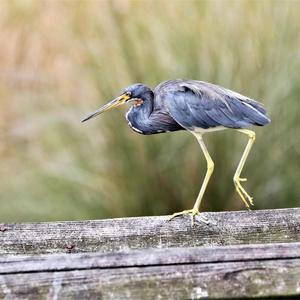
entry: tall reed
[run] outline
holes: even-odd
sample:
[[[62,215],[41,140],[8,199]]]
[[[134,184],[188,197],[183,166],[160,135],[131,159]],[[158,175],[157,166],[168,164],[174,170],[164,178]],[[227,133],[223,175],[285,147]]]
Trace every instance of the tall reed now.
[[[123,117],[124,109],[116,110],[84,125],[80,124],[80,118],[117,95],[121,89],[134,82],[143,82],[153,87],[160,82],[172,78],[192,78],[217,83],[265,103],[273,122],[265,128],[257,128],[257,140],[243,174],[248,180],[246,187],[254,197],[256,208],[271,208],[297,205],[300,189],[298,182],[300,174],[299,120],[300,112],[299,98],[300,90],[300,3],[295,1],[82,1],[25,1],[1,1],[0,6],[0,99],[1,110],[0,127],[1,133],[0,156],[0,221],[76,219],[167,214],[192,206],[205,172],[205,161],[195,139],[185,132],[152,136],[140,136],[129,129]],[[215,163],[215,170],[203,202],[203,210],[219,210],[242,209],[243,205],[235,192],[231,179],[247,138],[232,130],[208,135],[205,139]]]

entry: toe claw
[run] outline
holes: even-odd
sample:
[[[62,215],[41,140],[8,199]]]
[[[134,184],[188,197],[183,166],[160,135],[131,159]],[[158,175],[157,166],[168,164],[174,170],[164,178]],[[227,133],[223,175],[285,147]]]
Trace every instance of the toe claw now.
[[[246,191],[240,183],[247,180],[246,178],[238,178],[238,177],[234,179],[235,187],[236,185],[236,190],[240,196],[245,205],[248,210],[251,210],[250,205],[251,205],[254,206],[253,199]],[[248,201],[250,204],[249,206]]]

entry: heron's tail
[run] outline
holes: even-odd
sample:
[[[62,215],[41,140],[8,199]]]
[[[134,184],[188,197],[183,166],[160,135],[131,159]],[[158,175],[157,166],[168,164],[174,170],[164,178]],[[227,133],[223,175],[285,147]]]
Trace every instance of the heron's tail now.
[[[244,113],[247,118],[253,125],[262,126],[266,125],[271,122],[270,118],[267,115],[267,113],[264,107],[259,103],[258,102],[249,100],[250,101],[244,102],[243,101],[244,107]]]

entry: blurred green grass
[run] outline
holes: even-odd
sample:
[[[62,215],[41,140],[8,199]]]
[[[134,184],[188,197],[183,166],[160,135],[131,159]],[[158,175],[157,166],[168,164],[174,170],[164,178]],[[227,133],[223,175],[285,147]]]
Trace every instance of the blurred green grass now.
[[[84,125],[79,122],[80,118],[117,95],[121,89],[135,82],[143,82],[153,87],[162,81],[174,78],[192,78],[219,84],[265,103],[273,122],[266,127],[257,129],[257,141],[244,170],[244,176],[248,177],[247,189],[254,196],[256,208],[272,208],[297,206],[300,192],[299,102],[300,88],[300,3],[296,1],[52,1],[7,1],[0,2],[0,99],[1,110],[0,127],[1,133],[0,156],[0,220],[4,222],[36,220],[64,220],[143,215],[167,214],[192,207],[205,173],[205,160],[193,136],[184,132],[151,136],[140,136],[129,129],[123,116],[124,109],[116,110]],[[232,176],[246,142],[246,137],[231,131],[224,131],[206,136],[207,145],[215,162],[215,170],[203,202],[202,210],[223,210],[244,209],[233,187]]]

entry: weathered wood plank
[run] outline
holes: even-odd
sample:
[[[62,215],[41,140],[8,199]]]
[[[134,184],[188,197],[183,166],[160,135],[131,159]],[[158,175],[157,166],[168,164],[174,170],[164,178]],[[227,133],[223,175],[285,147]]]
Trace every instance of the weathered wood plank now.
[[[274,259],[276,260],[228,262],[155,266],[102,269],[81,270],[54,272],[46,272],[0,275],[0,299],[57,299],[180,299],[198,299],[202,298],[213,299],[251,298],[289,296],[300,296],[299,282],[300,276],[300,259]]]
[[[100,252],[104,253],[134,249],[211,246],[268,243],[300,242],[300,208],[289,209],[246,211],[232,212],[204,213],[210,221],[210,225],[197,221],[194,227],[190,227],[190,218],[187,216],[167,222],[167,216],[115,219],[73,222],[35,223],[19,224],[0,224],[0,254],[32,254],[74,252]]]
[[[289,243],[285,244],[266,244],[207,247],[180,248],[158,249],[131,250],[126,252],[104,253],[86,253],[64,254],[23,255],[18,255],[0,256],[0,275],[9,274],[36,272],[65,271],[79,270],[116,268],[156,266],[187,264],[252,261],[257,260],[284,259],[300,259],[300,243]]]
[[[284,297],[300,297],[300,209],[286,209],[246,212],[205,213],[211,224],[198,223],[191,228],[189,218],[180,218],[166,223],[166,217],[150,217],[78,222],[37,223],[0,225],[0,253],[9,255],[0,255],[0,298],[13,299],[87,299],[198,299],[202,298],[213,299]]]

